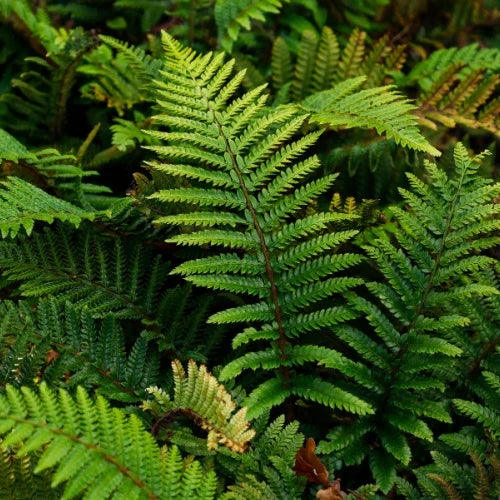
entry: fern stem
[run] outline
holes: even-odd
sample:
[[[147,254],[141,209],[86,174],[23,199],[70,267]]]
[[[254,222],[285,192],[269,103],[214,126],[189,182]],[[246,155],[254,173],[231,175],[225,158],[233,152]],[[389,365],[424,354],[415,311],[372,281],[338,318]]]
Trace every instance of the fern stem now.
[[[234,154],[229,145],[228,139],[224,133],[222,126],[218,119],[207,98],[203,98],[207,111],[213,113],[214,121],[219,133],[219,137],[223,139],[226,151],[231,160],[231,165],[236,175],[248,209],[251,215],[253,224],[259,239],[261,249],[264,260],[266,272],[270,285],[270,294],[274,309],[274,314],[278,329],[279,337],[276,342],[281,354],[281,360],[287,360],[286,347],[288,343],[283,324],[283,317],[281,308],[279,301],[278,292],[269,250],[266,243],[264,234],[257,217],[257,213],[252,203],[251,198],[245,183],[242,172],[239,168]],[[290,387],[290,371],[288,367],[280,366],[279,369],[286,387]],[[198,84],[196,77],[191,74],[190,76],[202,96],[201,89]],[[182,60],[182,55],[178,57]]]
[[[40,420],[39,422],[28,419],[16,417],[9,414],[4,415],[0,413],[0,420],[12,420],[19,424],[24,424],[41,429],[47,429],[49,432],[66,438],[85,447],[86,449],[91,450],[101,455],[104,460],[112,464],[126,477],[127,477],[137,485],[146,495],[148,499],[155,500],[159,500],[159,497],[152,491],[137,477],[126,467],[119,463],[115,457],[107,454],[98,446],[81,439],[77,436],[68,433],[61,429],[51,427],[46,423]]]
[[[284,328],[281,308],[279,301],[278,292],[269,250],[266,243],[264,234],[258,220],[256,211],[251,201],[250,195],[244,181],[243,174],[239,168],[233,153],[223,132],[221,124],[215,119],[220,134],[224,139],[226,146],[226,151],[231,158],[233,168],[237,175],[240,186],[242,191],[256,231],[258,236],[261,249],[264,259],[266,272],[270,285],[270,294],[274,307],[274,313],[278,329],[279,337],[276,341],[281,353],[281,359],[287,360],[286,347],[288,343]],[[286,386],[288,387],[290,383],[290,372],[288,367],[280,366],[280,372],[282,375]]]

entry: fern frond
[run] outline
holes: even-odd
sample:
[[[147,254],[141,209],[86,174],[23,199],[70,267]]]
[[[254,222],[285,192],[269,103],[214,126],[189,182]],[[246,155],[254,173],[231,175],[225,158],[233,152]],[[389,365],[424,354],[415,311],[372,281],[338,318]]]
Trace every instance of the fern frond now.
[[[272,71],[273,87],[275,91],[279,91],[283,87],[292,80],[292,67],[290,54],[285,40],[281,37],[277,37],[273,44],[271,64],[272,66]]]
[[[168,266],[158,257],[153,257],[141,244],[125,247],[122,241],[116,239],[114,244],[90,230],[83,230],[76,233],[61,226],[56,230],[34,233],[30,238],[18,236],[15,243],[6,241],[0,243],[0,268],[9,281],[18,283],[21,294],[27,297],[43,297],[54,294],[60,304],[69,301],[79,308],[87,307],[97,317],[113,312],[116,317],[141,319],[145,324],[157,324],[164,312],[160,293],[165,285]]]
[[[94,319],[88,309],[78,310],[69,303],[60,308],[53,298],[38,301],[36,312],[32,311],[27,303],[4,301],[0,307],[4,320],[1,326],[0,337],[6,346],[0,350],[0,385],[11,384],[17,387],[43,381],[55,387],[62,385],[67,387],[81,385],[88,388],[98,386],[101,394],[120,401],[140,401],[147,386],[158,381],[159,361],[156,351],[142,335],[131,346],[126,348],[122,328],[115,318],[108,316],[101,321]]]
[[[339,68],[336,79],[337,82],[349,79],[357,75],[357,69],[363,59],[365,48],[365,43],[366,33],[356,28],[355,28],[352,33],[344,50],[339,64]]]
[[[91,48],[92,44],[91,38],[80,27],[68,33],[64,30],[60,32],[51,27],[45,26],[43,31],[46,36],[51,32],[50,43],[47,39],[47,45],[50,51],[43,57],[30,57],[26,59],[31,69],[11,81],[13,92],[3,94],[0,99],[9,109],[9,119],[0,125],[8,130],[16,131],[51,140],[62,135],[66,119],[66,105],[75,80],[76,73],[83,57]],[[35,20],[35,24],[42,24],[38,18],[31,13]]]
[[[22,227],[29,236],[32,232],[36,221],[42,221],[50,224],[57,220],[69,223],[78,227],[83,220],[92,220],[101,215],[109,214],[109,212],[102,212],[85,210],[65,201],[50,195],[37,187],[17,177],[9,177],[7,181],[0,182],[0,231],[3,238],[14,237],[19,233]]]
[[[106,102],[109,107],[114,107],[119,115],[123,115],[126,110],[143,101],[150,101],[152,97],[151,81],[155,78],[160,78],[160,72],[162,63],[159,59],[154,59],[141,48],[133,46],[109,36],[101,35],[101,40],[107,45],[102,45],[84,57],[84,63],[79,66],[78,72],[93,78],[81,87],[83,95],[99,101]],[[117,51],[115,55],[111,49]]]
[[[209,449],[216,449],[219,443],[236,452],[243,453],[246,449],[250,440],[254,437],[255,431],[249,427],[249,423],[246,419],[246,407],[242,408],[235,413],[236,405],[229,394],[221,384],[209,373],[204,365],[198,367],[193,360],[189,361],[187,374],[179,360],[174,360],[172,364],[174,383],[174,396],[172,401],[167,393],[157,387],[152,387],[148,389],[156,401],[155,403],[145,402],[142,406],[147,409],[152,409],[157,413],[161,412],[169,414],[180,410],[192,417],[204,429],[208,431],[207,445]]]
[[[469,231],[470,217],[474,218],[476,226],[464,239],[485,244],[486,249],[500,240],[493,233],[498,230],[497,206],[492,204],[499,191],[500,186],[478,176],[477,171],[484,155],[471,159],[462,144],[455,146],[455,177],[451,178],[433,164],[427,163],[428,182],[424,182],[412,175],[408,175],[411,188],[399,190],[406,204],[406,210],[396,208],[392,210],[400,226],[393,229],[394,242],[386,234],[363,247],[384,277],[384,282],[367,284],[378,305],[364,298],[353,296],[350,301],[367,321],[373,333],[342,325],[337,333],[370,367],[370,376],[357,380],[368,389],[371,381],[373,398],[379,401],[377,406],[384,416],[384,422],[367,420],[376,431],[386,452],[399,462],[407,465],[412,455],[406,434],[428,441],[433,441],[433,432],[425,420],[429,418],[451,423],[450,411],[435,398],[436,392],[446,389],[440,371],[454,365],[453,359],[464,354],[457,332],[471,322],[450,305],[464,295],[492,297],[499,293],[495,287],[468,281],[463,286],[459,280],[494,265],[494,260],[484,256],[471,255],[476,245],[464,247],[463,231]],[[481,405],[455,400],[457,408],[498,431],[497,417]],[[381,459],[372,470],[379,485],[379,475],[385,492],[393,486],[395,461],[391,470],[381,468],[380,463],[389,463]],[[352,444],[344,442],[337,453],[351,455],[351,446],[369,447],[365,433]],[[338,449],[334,443],[328,442],[319,446],[331,450]]]
[[[302,103],[302,108],[312,113],[309,121],[333,127],[350,127],[375,128],[378,134],[394,139],[396,143],[416,150],[427,152],[437,157],[441,153],[428,143],[419,132],[417,125],[417,118],[409,112],[416,108],[390,86],[380,87],[358,91],[367,78],[362,76],[347,80],[337,85],[332,89],[316,93],[305,99]]]
[[[301,397],[335,406],[334,398],[326,394],[333,384],[314,394],[304,391],[302,378],[292,378],[291,367],[303,364],[308,358],[289,348],[290,343],[301,345],[300,338],[308,332],[322,330],[352,317],[352,312],[344,306],[325,308],[317,306],[322,300],[359,284],[359,280],[330,278],[332,272],[347,268],[360,260],[354,255],[338,254],[329,261],[323,257],[324,252],[334,249],[354,235],[355,231],[326,233],[329,224],[350,217],[336,214],[318,214],[302,219],[295,216],[305,205],[329,188],[336,176],[303,182],[321,166],[316,157],[303,159],[303,155],[319,136],[316,132],[294,139],[306,117],[292,107],[272,109],[264,107],[261,87],[234,100],[239,77],[230,78],[231,64],[225,64],[221,55],[199,55],[163,34],[167,60],[165,77],[183,88],[174,94],[161,94],[159,105],[174,118],[175,126],[160,136],[170,144],[149,148],[167,160],[164,164],[155,163],[153,167],[197,180],[193,187],[158,191],[153,197],[170,202],[187,202],[203,206],[203,210],[169,217],[163,221],[188,224],[196,230],[193,221],[200,216],[200,223],[211,228],[180,233],[169,240],[179,244],[202,246],[209,245],[237,249],[239,253],[221,251],[216,257],[208,257],[183,263],[172,272],[184,275],[191,282],[201,286],[259,297],[259,302],[243,308],[218,313],[210,318],[211,323],[248,322],[247,311],[261,329],[245,336],[244,343],[261,338],[273,340],[268,362],[261,366],[275,374],[248,397],[249,411],[255,416],[293,394],[292,380],[301,381]],[[244,368],[259,367],[252,356],[235,359],[221,374],[222,380],[238,375]],[[358,397],[345,404],[350,411],[367,412],[370,408]],[[199,127],[193,134],[191,121],[195,118],[205,125],[205,133]],[[314,274],[325,279],[321,283],[306,285]],[[225,180],[223,188],[213,187],[215,177]],[[201,160],[202,165],[193,170],[190,159]],[[267,391],[283,385],[273,396]],[[302,263],[313,257],[317,257],[307,267]],[[225,106],[217,105],[223,94]],[[347,402],[348,392],[337,390],[344,395]],[[266,397],[258,397],[265,390]]]
[[[317,36],[313,31],[306,30],[303,33],[297,57],[297,61],[294,72],[291,89],[292,96],[295,101],[300,101],[309,94],[309,88],[311,84],[311,74],[313,74],[318,41]]]
[[[95,403],[82,388],[77,389],[75,399],[65,391],[53,392],[45,384],[41,384],[37,392],[25,387],[19,390],[7,385],[5,394],[0,395],[0,431],[3,437],[1,448],[12,447],[19,458],[34,452],[43,451],[35,469],[36,473],[52,468],[52,488],[65,483],[63,498],[75,498],[83,493],[104,499],[119,495],[138,498],[174,498],[183,491],[195,496],[205,488],[198,462],[185,463],[176,447],[168,449],[159,447],[135,415],[129,416],[121,410],[111,408],[104,398],[98,396]],[[212,485],[214,472],[207,472],[207,478]]]
[[[225,51],[231,52],[234,42],[238,40],[239,35],[242,28],[249,30],[253,21],[259,21],[264,22],[266,14],[278,14],[284,3],[288,3],[290,0],[217,0],[215,4],[214,16],[217,26],[219,43]]]

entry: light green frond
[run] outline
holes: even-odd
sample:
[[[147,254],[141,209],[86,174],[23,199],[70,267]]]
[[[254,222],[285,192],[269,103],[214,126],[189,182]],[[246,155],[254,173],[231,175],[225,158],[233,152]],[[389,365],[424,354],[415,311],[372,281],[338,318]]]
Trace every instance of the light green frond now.
[[[63,498],[76,498],[83,493],[104,499],[127,493],[130,498],[173,498],[172,493],[187,489],[195,494],[202,489],[203,479],[198,472],[200,465],[196,462],[184,462],[176,447],[160,449],[135,415],[130,416],[120,410],[110,408],[109,404],[100,396],[94,402],[82,388],[77,389],[76,398],[61,390],[56,394],[43,383],[36,392],[28,388],[16,389],[8,385],[5,394],[0,395],[0,431],[3,437],[1,444],[2,451],[7,447],[14,448],[18,457],[44,450],[38,461],[35,474],[50,468],[53,474],[52,488],[65,482]]]
[[[37,220],[51,224],[56,220],[68,222],[77,227],[84,220],[92,220],[100,215],[104,215],[110,212],[102,212],[83,209],[63,200],[50,195],[39,188],[17,177],[9,177],[7,181],[0,182],[0,231],[3,238],[16,236],[22,227],[30,235]]]
[[[218,444],[222,444],[231,450],[242,454],[248,446],[248,442],[254,437],[255,433],[246,418],[247,409],[243,407],[235,413],[236,405],[229,394],[221,384],[209,373],[204,365],[198,366],[193,360],[189,361],[187,374],[179,360],[174,360],[172,366],[175,385],[173,400],[164,391],[156,387],[152,387],[148,390],[154,397],[156,403],[144,402],[145,409],[152,409],[157,413],[173,412],[180,410],[193,417],[208,434],[207,445],[209,449],[216,449]]]

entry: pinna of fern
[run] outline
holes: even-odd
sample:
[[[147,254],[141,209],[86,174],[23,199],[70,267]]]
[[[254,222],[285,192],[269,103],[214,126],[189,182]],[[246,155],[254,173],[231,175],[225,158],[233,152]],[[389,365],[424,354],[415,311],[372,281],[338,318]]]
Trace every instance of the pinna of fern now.
[[[256,327],[247,327],[232,340],[235,348],[262,341],[270,342],[268,348],[243,354],[223,368],[221,380],[233,378],[246,370],[265,370],[267,380],[257,386],[245,401],[251,418],[293,396],[362,414],[372,412],[370,405],[330,382],[300,373],[299,367],[307,363],[321,364],[344,372],[348,376],[359,376],[360,368],[333,350],[307,341],[311,332],[323,331],[356,315],[341,299],[323,306],[322,300],[353,288],[362,282],[359,278],[331,275],[359,263],[361,258],[356,254],[334,253],[335,249],[355,235],[356,231],[325,232],[327,225],[354,217],[345,214],[319,213],[303,218],[297,217],[303,207],[329,188],[335,179],[333,175],[308,181],[308,177],[321,166],[317,157],[303,157],[322,132],[315,131],[293,140],[306,117],[293,106],[275,109],[265,108],[266,95],[262,86],[237,98],[233,97],[243,77],[243,71],[230,78],[233,62],[223,63],[224,54],[199,55],[162,33],[166,53],[165,82],[158,82],[158,103],[163,112],[155,120],[170,126],[170,132],[150,132],[168,143],[150,148],[167,161],[151,163],[154,169],[193,181],[191,187],[161,190],[153,195],[155,199],[172,203],[180,202],[200,206],[201,210],[161,217],[156,222],[190,228],[168,240],[181,245],[210,246],[223,249],[218,254],[183,263],[173,271],[196,285],[243,294],[254,298],[253,302],[217,313],[208,320],[212,323],[257,323]]]
[[[399,224],[394,233],[394,242],[386,235],[363,247],[386,281],[366,283],[374,299],[354,296],[349,300],[369,324],[363,330],[342,324],[336,330],[337,335],[356,352],[368,371],[366,380],[371,386],[360,380],[372,394],[368,399],[378,410],[377,415],[361,417],[351,424],[339,426],[318,446],[322,453],[333,452],[348,465],[358,463],[369,454],[371,469],[382,491],[388,491],[395,481],[397,464],[408,465],[413,457],[408,434],[429,442],[433,440],[433,431],[427,419],[451,423],[451,416],[445,404],[439,400],[439,393],[446,389],[438,374],[464,353],[455,341],[455,332],[471,321],[453,309],[452,302],[476,296],[489,296],[499,293],[495,287],[479,282],[460,283],[460,278],[495,264],[494,259],[476,252],[498,245],[500,222],[495,215],[500,212],[500,206],[492,203],[500,190],[500,186],[478,176],[477,171],[484,154],[472,159],[460,142],[455,148],[455,176],[451,178],[433,164],[427,163],[428,184],[409,174],[411,190],[399,189],[408,209],[395,207],[391,209]],[[377,451],[369,451],[375,441],[377,445]]]

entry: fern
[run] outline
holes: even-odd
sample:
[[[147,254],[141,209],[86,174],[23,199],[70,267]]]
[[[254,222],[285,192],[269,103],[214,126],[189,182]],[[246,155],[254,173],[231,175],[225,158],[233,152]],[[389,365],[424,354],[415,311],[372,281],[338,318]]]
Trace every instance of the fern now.
[[[288,3],[290,0],[217,0],[215,6],[214,15],[217,26],[218,32],[219,43],[225,51],[231,52],[234,42],[238,39],[241,29],[250,29],[252,21],[256,20],[261,21],[265,21],[265,15],[270,13],[275,14],[279,13],[284,3]]]
[[[320,166],[315,157],[292,163],[317,137],[319,133],[312,133],[285,146],[286,141],[297,132],[305,117],[292,108],[274,111],[263,107],[262,87],[228,103],[242,78],[241,72],[224,85],[230,74],[232,63],[222,64],[222,56],[197,56],[164,33],[167,62],[166,77],[178,83],[175,92],[161,93],[160,105],[167,114],[160,116],[161,121],[172,124],[174,131],[155,133],[172,144],[150,148],[171,162],[152,165],[157,169],[176,175],[201,180],[200,186],[159,191],[153,197],[163,201],[192,203],[213,209],[163,217],[160,222],[194,227],[194,221],[203,228],[173,237],[170,241],[185,245],[216,245],[246,253],[244,257],[228,252],[180,264],[175,271],[197,285],[255,296],[259,301],[218,313],[210,318],[211,323],[245,323],[250,319],[261,324],[259,328],[246,329],[233,340],[233,347],[263,339],[271,341],[271,347],[263,351],[247,353],[225,366],[221,374],[222,381],[232,378],[246,369],[275,370],[275,374],[248,395],[249,416],[254,417],[292,395],[361,413],[372,412],[370,406],[330,383],[322,381],[311,391],[314,377],[297,375],[290,368],[310,362],[318,362],[352,373],[354,367],[344,363],[340,355],[331,350],[295,340],[307,332],[320,330],[352,317],[352,311],[343,304],[313,310],[310,306],[333,293],[347,290],[359,284],[360,279],[343,277],[329,278],[323,282],[310,283],[360,261],[356,256],[345,254],[322,256],[325,251],[336,247],[354,235],[355,231],[321,234],[327,223],[347,218],[341,215],[321,214],[286,223],[302,206],[326,190],[334,180],[332,176],[312,181],[295,189],[296,184]],[[204,167],[194,166],[187,162],[200,162]],[[207,184],[225,188],[200,187]],[[258,120],[255,115],[260,109],[261,116]],[[280,127],[272,132],[271,126]]]
[[[109,212],[102,212],[85,210],[48,194],[31,184],[16,177],[10,177],[7,181],[0,182],[0,231],[3,238],[16,236],[22,227],[30,235],[37,220],[51,223],[55,220],[66,221],[77,227],[84,220],[92,220],[101,215],[109,214]]]
[[[159,256],[154,256],[141,245],[126,246],[118,239],[113,243],[99,236],[91,230],[75,232],[60,227],[56,230],[33,234],[31,238],[17,238],[16,243],[0,242],[0,267],[10,282],[19,282],[20,293],[26,297],[42,297],[55,294],[59,303],[70,301],[79,308],[86,307],[97,316],[111,312],[117,317],[137,318],[150,325],[158,324],[164,313],[165,302],[162,303],[161,291],[165,284],[168,267]]]
[[[375,128],[378,134],[384,134],[388,138],[394,139],[396,143],[419,151],[424,151],[436,156],[440,155],[439,151],[428,143],[420,133],[417,124],[417,118],[409,112],[416,108],[409,101],[404,99],[390,86],[359,90],[366,78],[361,76],[344,81],[329,90],[316,93],[305,99],[302,103],[302,108],[311,114],[310,121],[331,127],[360,128]]]
[[[62,308],[53,297],[38,301],[35,313],[26,302],[5,301],[0,306],[3,318],[0,334],[3,344],[0,354],[2,365],[0,371],[0,385],[11,384],[17,387],[43,381],[51,385],[71,387],[81,384],[88,388],[97,387],[99,392],[107,397],[123,401],[140,401],[149,385],[158,382],[159,360],[155,348],[141,335],[127,348],[120,323],[110,315],[99,321],[93,318],[88,309],[78,310],[67,302]]]
[[[315,33],[310,30],[304,30],[299,46],[293,75],[287,68],[291,65],[291,54],[285,41],[279,37],[275,40],[272,56],[271,64],[273,76],[274,89],[277,93],[289,82],[294,90],[292,97],[296,100],[300,100],[315,92],[331,89],[335,84],[354,77],[366,76],[363,87],[368,88],[377,87],[387,82],[391,73],[400,70],[406,58],[405,45],[390,46],[388,35],[383,36],[376,41],[370,51],[366,45],[366,33],[357,29],[352,32],[346,46],[340,51],[336,35],[328,26],[322,28],[319,42]]]
[[[100,498],[173,498],[195,496],[199,498],[214,498],[216,483],[215,473],[211,471],[204,473],[199,462],[185,463],[176,447],[168,449],[159,447],[135,415],[127,416],[123,411],[111,408],[104,398],[98,396],[94,403],[82,387],[78,389],[74,398],[64,390],[55,393],[42,383],[37,392],[27,388],[17,389],[7,386],[5,395],[0,395],[0,432],[3,437],[2,448],[13,447],[18,458],[44,449],[35,469],[36,473],[52,468],[52,488],[65,483],[63,498],[75,498],[83,493]]]
[[[62,135],[66,119],[66,107],[75,79],[76,72],[83,56],[91,48],[91,38],[80,28],[67,33],[58,34],[56,30],[51,44],[50,59],[48,53],[43,53],[43,57],[29,57],[26,61],[32,68],[11,81],[12,92],[3,94],[0,99],[8,108],[8,115],[0,124],[5,129],[43,138],[49,140]]]
[[[419,115],[423,124],[436,130],[436,123],[451,127],[458,125],[487,130],[498,136],[499,132],[496,117],[498,113],[498,100],[495,96],[499,81],[500,53],[499,49],[478,49],[477,44],[471,44],[460,49],[454,48],[441,50],[433,52],[429,58],[416,65],[408,75],[399,79],[400,85],[418,84],[422,92],[417,102],[419,106]]]
[[[108,36],[101,35],[101,40],[106,43],[84,57],[84,64],[79,65],[78,72],[94,78],[80,89],[84,95],[97,100],[106,102],[108,106],[116,109],[119,115],[123,115],[126,110],[143,101],[150,101],[152,96],[150,83],[152,79],[158,78],[161,67],[161,60],[151,58],[142,48],[134,47]],[[118,53],[114,56],[112,49]]]
[[[384,283],[368,283],[367,287],[380,301],[380,305],[361,297],[352,297],[351,302],[367,320],[373,331],[374,336],[349,326],[339,326],[337,333],[371,368],[364,385],[371,390],[380,416],[384,415],[383,422],[366,416],[349,425],[336,428],[319,447],[322,452],[339,452],[347,464],[360,461],[368,452],[371,430],[376,432],[382,448],[375,454],[370,454],[370,465],[375,478],[383,491],[389,491],[395,479],[395,468],[398,462],[407,465],[413,456],[406,434],[428,441],[433,441],[433,432],[422,417],[451,423],[449,411],[437,398],[438,391],[444,391],[446,385],[438,377],[438,369],[453,363],[453,359],[463,353],[462,349],[451,341],[453,332],[471,321],[460,314],[454,314],[447,304],[473,296],[489,296],[498,292],[494,287],[474,282],[461,286],[450,281],[478,269],[484,269],[493,264],[493,259],[472,253],[477,249],[489,248],[498,243],[498,238],[488,236],[499,228],[499,221],[491,217],[498,212],[498,205],[491,204],[500,187],[476,175],[482,155],[471,160],[462,144],[455,147],[456,179],[449,179],[443,171],[427,163],[428,185],[412,175],[408,175],[412,190],[399,190],[410,210],[394,207],[392,211],[401,226],[395,230],[396,245],[384,236],[364,248],[388,282]]]
[[[285,425],[284,417],[280,416],[269,424],[252,443],[250,450],[241,456],[241,463],[239,470],[247,472],[236,475],[241,488],[249,481],[245,476],[249,474],[264,481],[274,498],[299,498],[304,490],[304,478],[298,477],[293,469],[295,462],[295,455],[302,445],[304,437],[298,430],[299,426],[297,421]]]
[[[158,422],[177,412],[182,412],[191,417],[204,429],[208,431],[207,444],[208,449],[216,449],[219,443],[238,453],[243,453],[248,446],[248,442],[254,437],[255,431],[249,428],[249,423],[246,419],[246,407],[242,408],[233,414],[236,406],[229,394],[206,369],[204,365],[198,367],[194,361],[190,360],[187,374],[179,360],[174,360],[172,366],[175,386],[174,391],[174,398],[171,400],[168,394],[158,387],[152,387],[147,390],[153,395],[155,402],[144,402],[143,408],[153,410],[156,414],[163,413]]]

